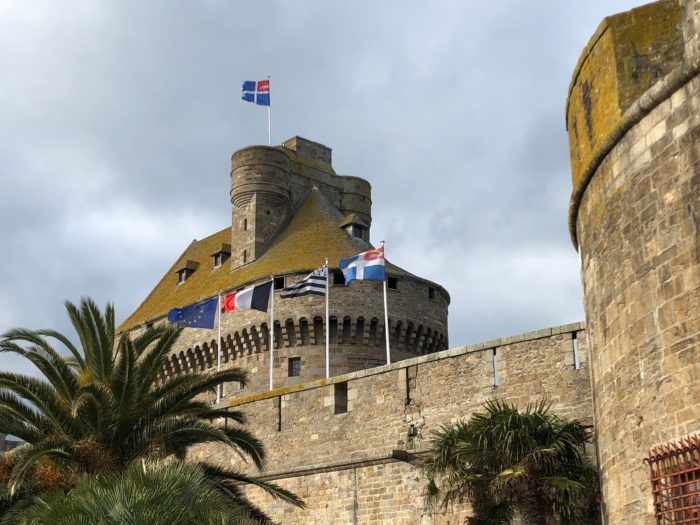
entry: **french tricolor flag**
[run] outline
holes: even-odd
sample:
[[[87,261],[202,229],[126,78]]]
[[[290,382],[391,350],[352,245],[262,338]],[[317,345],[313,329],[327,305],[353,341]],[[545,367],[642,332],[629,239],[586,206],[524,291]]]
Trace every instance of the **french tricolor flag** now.
[[[235,292],[227,294],[222,300],[221,307],[225,312],[230,312],[237,309],[252,309],[265,312],[268,308],[269,299],[272,288],[272,282],[268,282],[261,285],[251,287]]]
[[[270,106],[270,82],[268,78],[267,80],[253,81],[244,81],[242,85],[242,99],[245,101],[252,102],[258,105]]]

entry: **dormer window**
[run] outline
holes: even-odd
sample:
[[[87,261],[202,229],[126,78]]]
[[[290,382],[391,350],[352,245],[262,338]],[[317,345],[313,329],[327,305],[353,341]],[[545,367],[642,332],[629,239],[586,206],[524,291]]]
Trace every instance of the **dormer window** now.
[[[212,254],[213,262],[213,268],[215,269],[221,267],[230,257],[231,252],[231,248],[230,244],[222,243],[218,250]]]
[[[352,237],[360,239],[369,242],[369,225],[362,219],[355,214],[350,214],[343,218],[341,222],[340,227],[346,231],[346,233]]]
[[[182,269],[177,272],[178,278],[178,284],[182,284],[192,275],[193,271],[191,270],[186,269]]]
[[[196,261],[188,260],[176,270],[177,278],[177,284],[180,285],[186,282],[189,277],[195,272],[199,264]]]

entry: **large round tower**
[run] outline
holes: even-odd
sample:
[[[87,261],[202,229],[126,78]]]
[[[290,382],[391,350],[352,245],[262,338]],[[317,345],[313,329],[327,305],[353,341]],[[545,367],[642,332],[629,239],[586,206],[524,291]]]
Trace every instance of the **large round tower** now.
[[[661,498],[680,496],[670,491],[654,500],[648,464],[643,463],[650,449],[700,431],[700,187],[700,79],[698,75],[700,11],[699,1],[663,0],[605,19],[588,43],[575,68],[567,102],[566,120],[570,144],[573,184],[570,212],[570,233],[580,253],[586,317],[591,356],[592,388],[605,517],[609,525],[655,524],[655,515],[668,511]]]
[[[371,184],[360,177],[336,175],[331,162],[331,148],[296,136],[277,147],[254,146],[237,150],[232,157],[230,197],[233,209],[231,227],[191,243],[150,295],[122,325],[120,331],[165,321],[165,316],[170,308],[184,306],[274,280],[274,311],[240,310],[221,315],[217,330],[186,328],[162,372],[166,376],[219,367],[237,366],[249,372],[249,382],[242,393],[239,385],[224,385],[224,397],[250,394],[268,389],[272,354],[272,383],[275,388],[293,386],[326,377],[326,327],[328,331],[331,376],[382,365],[386,362],[386,335],[388,331],[392,362],[448,348],[447,314],[450,298],[445,288],[410,273],[389,262],[391,255],[389,245],[386,267],[387,283],[388,327],[385,322],[382,282],[356,281],[346,287],[337,261],[371,249]],[[329,259],[329,312],[327,324],[325,298],[317,295],[283,298],[280,289],[294,285]],[[217,340],[219,326],[222,340]]]

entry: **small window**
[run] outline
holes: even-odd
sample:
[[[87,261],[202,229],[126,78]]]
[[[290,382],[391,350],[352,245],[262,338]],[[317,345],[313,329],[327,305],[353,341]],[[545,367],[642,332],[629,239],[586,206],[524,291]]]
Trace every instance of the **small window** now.
[[[352,227],[352,236],[356,238],[363,239],[364,239],[364,234],[365,228],[361,227],[363,226],[353,224]]]
[[[397,290],[398,288],[398,281],[399,281],[397,277],[393,277],[389,276],[387,279],[387,287],[390,289]]]
[[[284,288],[285,282],[285,278],[283,277],[275,277],[274,280],[274,289],[276,290],[280,290]]]
[[[245,264],[247,261],[247,250],[244,250],[243,253],[243,263]]]
[[[333,285],[336,286],[345,285],[346,280],[345,279],[344,274],[339,270],[333,270]]]
[[[434,300],[435,300],[435,290],[433,287],[429,287],[428,290],[428,295],[429,299]]]
[[[270,215],[270,211],[268,209],[266,212],[267,215]]]
[[[191,270],[187,269],[182,269],[177,272],[178,285],[183,284],[189,277],[193,272]]]
[[[347,382],[342,382],[334,384],[334,413],[336,414],[347,413],[348,409],[348,387]]]
[[[301,358],[299,357],[288,358],[288,377],[297,377],[301,375]]]
[[[223,252],[217,252],[214,256],[213,261],[214,259],[214,268],[218,268],[222,266],[226,261],[229,257],[228,253],[221,251]]]
[[[243,225],[243,231],[247,231],[248,227],[247,229],[248,222],[247,224],[247,218],[244,218]]]

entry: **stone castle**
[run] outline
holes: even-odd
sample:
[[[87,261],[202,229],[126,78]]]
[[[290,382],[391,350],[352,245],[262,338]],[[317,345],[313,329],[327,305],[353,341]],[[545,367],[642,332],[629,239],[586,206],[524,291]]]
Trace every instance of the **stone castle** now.
[[[698,523],[700,502],[691,495],[700,489],[700,451],[682,437],[700,433],[700,201],[700,0],[664,0],[606,18],[585,47],[574,71],[566,107],[573,180],[569,220],[572,238],[580,254],[587,321],[450,349],[447,337],[448,292],[439,285],[411,274],[386,261],[389,325],[384,324],[382,283],[357,281],[345,287],[337,260],[370,249],[371,191],[368,181],[334,173],[330,148],[295,136],[278,147],[254,146],[237,151],[232,158],[231,184],[232,226],[190,245],[120,329],[137,331],[164,320],[169,310],[274,278],[275,320],[259,311],[236,311],[221,316],[222,337],[207,329],[186,329],[162,373],[164,377],[211,368],[237,366],[249,371],[250,383],[223,385],[223,403],[247,414],[250,429],[265,443],[270,470],[260,473],[240,464],[240,458],[214,446],[196,449],[191,454],[230,465],[290,489],[306,501],[306,509],[296,509],[274,501],[252,488],[249,495],[281,523],[461,524],[469,509],[426,510],[422,497],[425,482],[417,465],[434,429],[478,411],[484,401],[496,398],[522,405],[546,396],[556,413],[594,424],[602,481],[603,515],[606,524]],[[329,259],[330,379],[325,378],[325,299],[318,296],[281,299],[278,292],[324,264]],[[273,390],[267,385],[271,339],[274,343]],[[384,336],[389,333],[392,363],[386,364]]]

